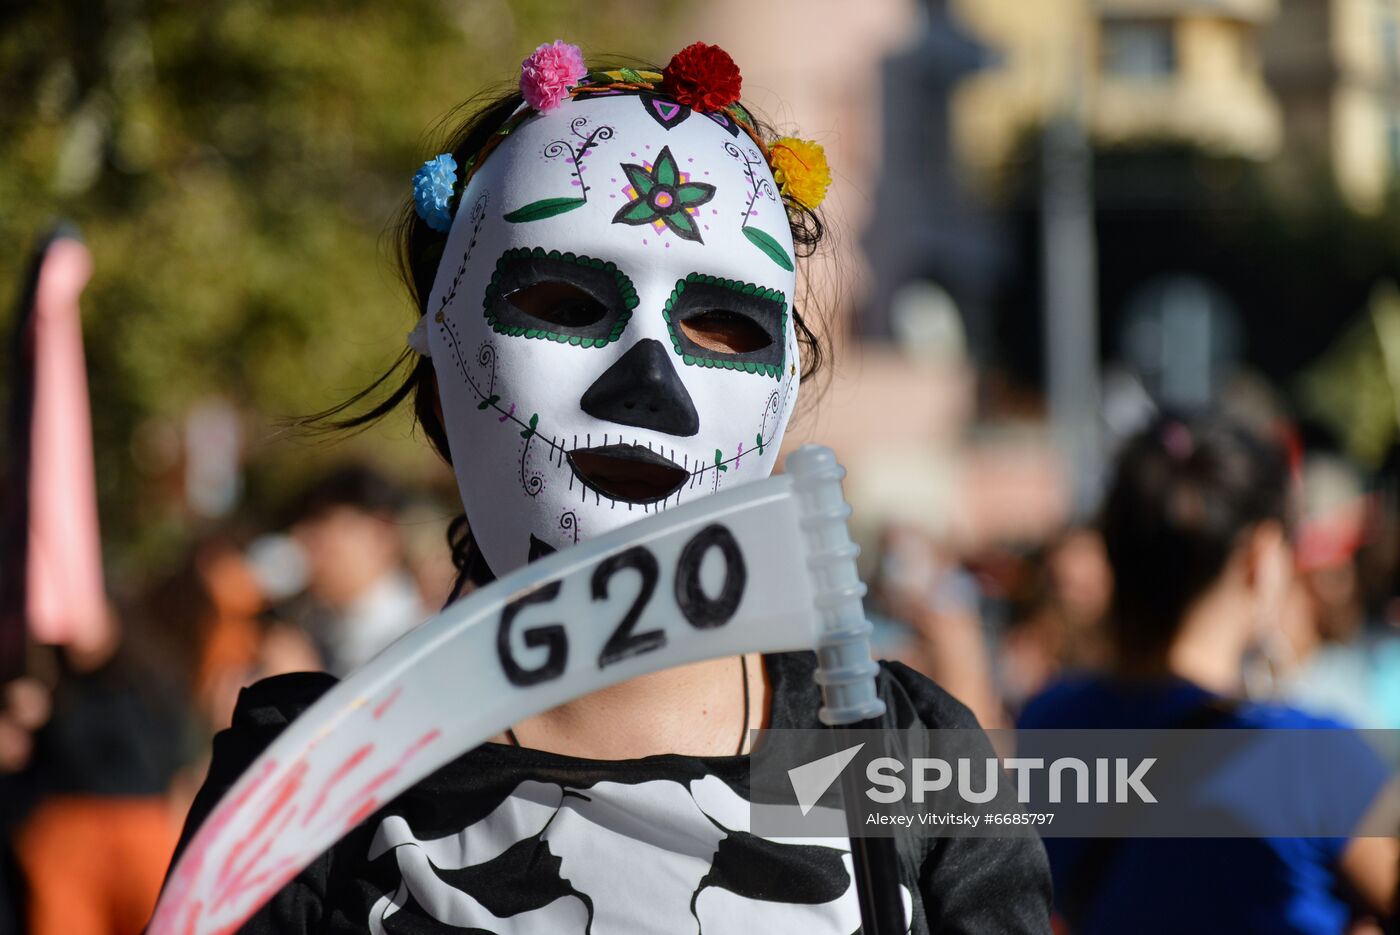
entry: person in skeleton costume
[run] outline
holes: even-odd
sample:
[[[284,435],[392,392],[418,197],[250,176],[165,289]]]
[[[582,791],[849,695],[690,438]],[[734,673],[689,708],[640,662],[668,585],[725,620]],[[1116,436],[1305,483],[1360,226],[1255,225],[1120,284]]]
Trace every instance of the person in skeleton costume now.
[[[818,363],[818,346],[794,305],[796,265],[821,235],[815,210],[830,179],[820,146],[770,133],[739,101],[740,71],[721,49],[696,42],[661,70],[589,70],[577,48],[556,40],[523,62],[520,91],[483,106],[415,179],[413,208],[403,224],[402,259],[421,317],[410,334],[413,374],[385,403],[348,425],[378,417],[412,394],[424,432],[454,468],[466,514],[453,541],[462,591],[646,515],[771,473],[802,380]],[[378,810],[279,892],[241,931],[264,933],[491,933],[495,935],[750,932],[850,935],[860,927],[848,840],[766,840],[748,829],[746,737],[752,728],[816,728],[819,702],[811,653],[712,660],[637,678],[525,720],[443,768]],[[1049,877],[1039,843],[1019,838],[913,841],[900,879],[910,932],[1048,932]],[[334,684],[329,676],[304,674],[268,680],[243,691],[231,728],[217,737],[210,775],[190,811],[185,842],[242,771],[287,723]],[[967,727],[976,724],[963,706],[905,666],[884,665],[878,682],[896,726]]]

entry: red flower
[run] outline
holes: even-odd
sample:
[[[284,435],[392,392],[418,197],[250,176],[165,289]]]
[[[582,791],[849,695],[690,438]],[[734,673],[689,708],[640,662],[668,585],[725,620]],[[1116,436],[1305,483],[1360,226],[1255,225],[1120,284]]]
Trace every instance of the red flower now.
[[[717,111],[740,100],[741,74],[733,59],[722,48],[697,41],[676,53],[663,71],[663,89],[678,102],[701,112]]]

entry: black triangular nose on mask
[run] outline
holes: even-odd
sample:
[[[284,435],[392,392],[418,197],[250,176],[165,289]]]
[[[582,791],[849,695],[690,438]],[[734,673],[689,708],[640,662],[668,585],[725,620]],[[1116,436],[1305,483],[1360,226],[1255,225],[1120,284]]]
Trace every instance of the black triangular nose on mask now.
[[[697,412],[663,345],[655,339],[643,339],[631,348],[599,377],[584,393],[580,403],[583,411],[598,419],[679,436],[695,436],[699,427]]]

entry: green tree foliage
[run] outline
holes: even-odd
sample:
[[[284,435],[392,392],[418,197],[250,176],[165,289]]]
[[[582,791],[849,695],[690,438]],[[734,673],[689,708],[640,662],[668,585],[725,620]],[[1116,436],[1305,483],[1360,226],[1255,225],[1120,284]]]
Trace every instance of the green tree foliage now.
[[[1377,285],[1365,309],[1355,316],[1341,336],[1297,379],[1297,388],[1303,411],[1332,427],[1345,442],[1349,453],[1370,470],[1380,467],[1400,439],[1400,292],[1390,280]]]
[[[559,0],[36,0],[0,6],[0,287],[16,291],[29,248],[55,217],[75,221],[93,251],[97,268],[83,305],[104,524],[109,551],[147,552],[182,525],[170,467],[161,462],[158,427],[175,425],[193,401],[215,394],[236,402],[249,424],[254,489],[271,498],[316,466],[321,449],[276,432],[277,418],[315,411],[362,387],[394,358],[415,315],[394,277],[384,232],[402,205],[417,165],[436,152],[431,129],[439,118],[485,84],[513,81],[520,59],[536,44],[563,35],[590,53],[624,49],[650,58],[665,55],[671,3],[594,2],[585,7]],[[407,422],[372,433],[375,455],[423,466],[431,462],[418,443],[407,443]],[[0,328],[8,333],[12,308],[0,306]]]

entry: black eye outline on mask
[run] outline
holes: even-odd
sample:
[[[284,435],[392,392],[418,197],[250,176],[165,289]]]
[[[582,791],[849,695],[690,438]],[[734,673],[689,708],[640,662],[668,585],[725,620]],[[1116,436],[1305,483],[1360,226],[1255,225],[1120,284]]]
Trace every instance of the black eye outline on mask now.
[[[692,272],[678,282],[665,304],[663,313],[674,350],[686,365],[737,370],[779,378],[784,368],[788,311],[783,293],[753,284]],[[690,317],[713,311],[720,311],[741,316],[765,333],[770,339],[766,345],[750,351],[728,353],[701,346],[691,339],[678,325]]]
[[[522,247],[507,249],[498,260],[482,301],[486,321],[495,332],[506,335],[545,339],[581,347],[603,347],[619,338],[638,303],[637,293],[632,281],[611,262],[567,252]],[[511,296],[548,283],[561,284],[597,302],[602,311],[595,320],[574,324],[539,317],[511,302]]]

